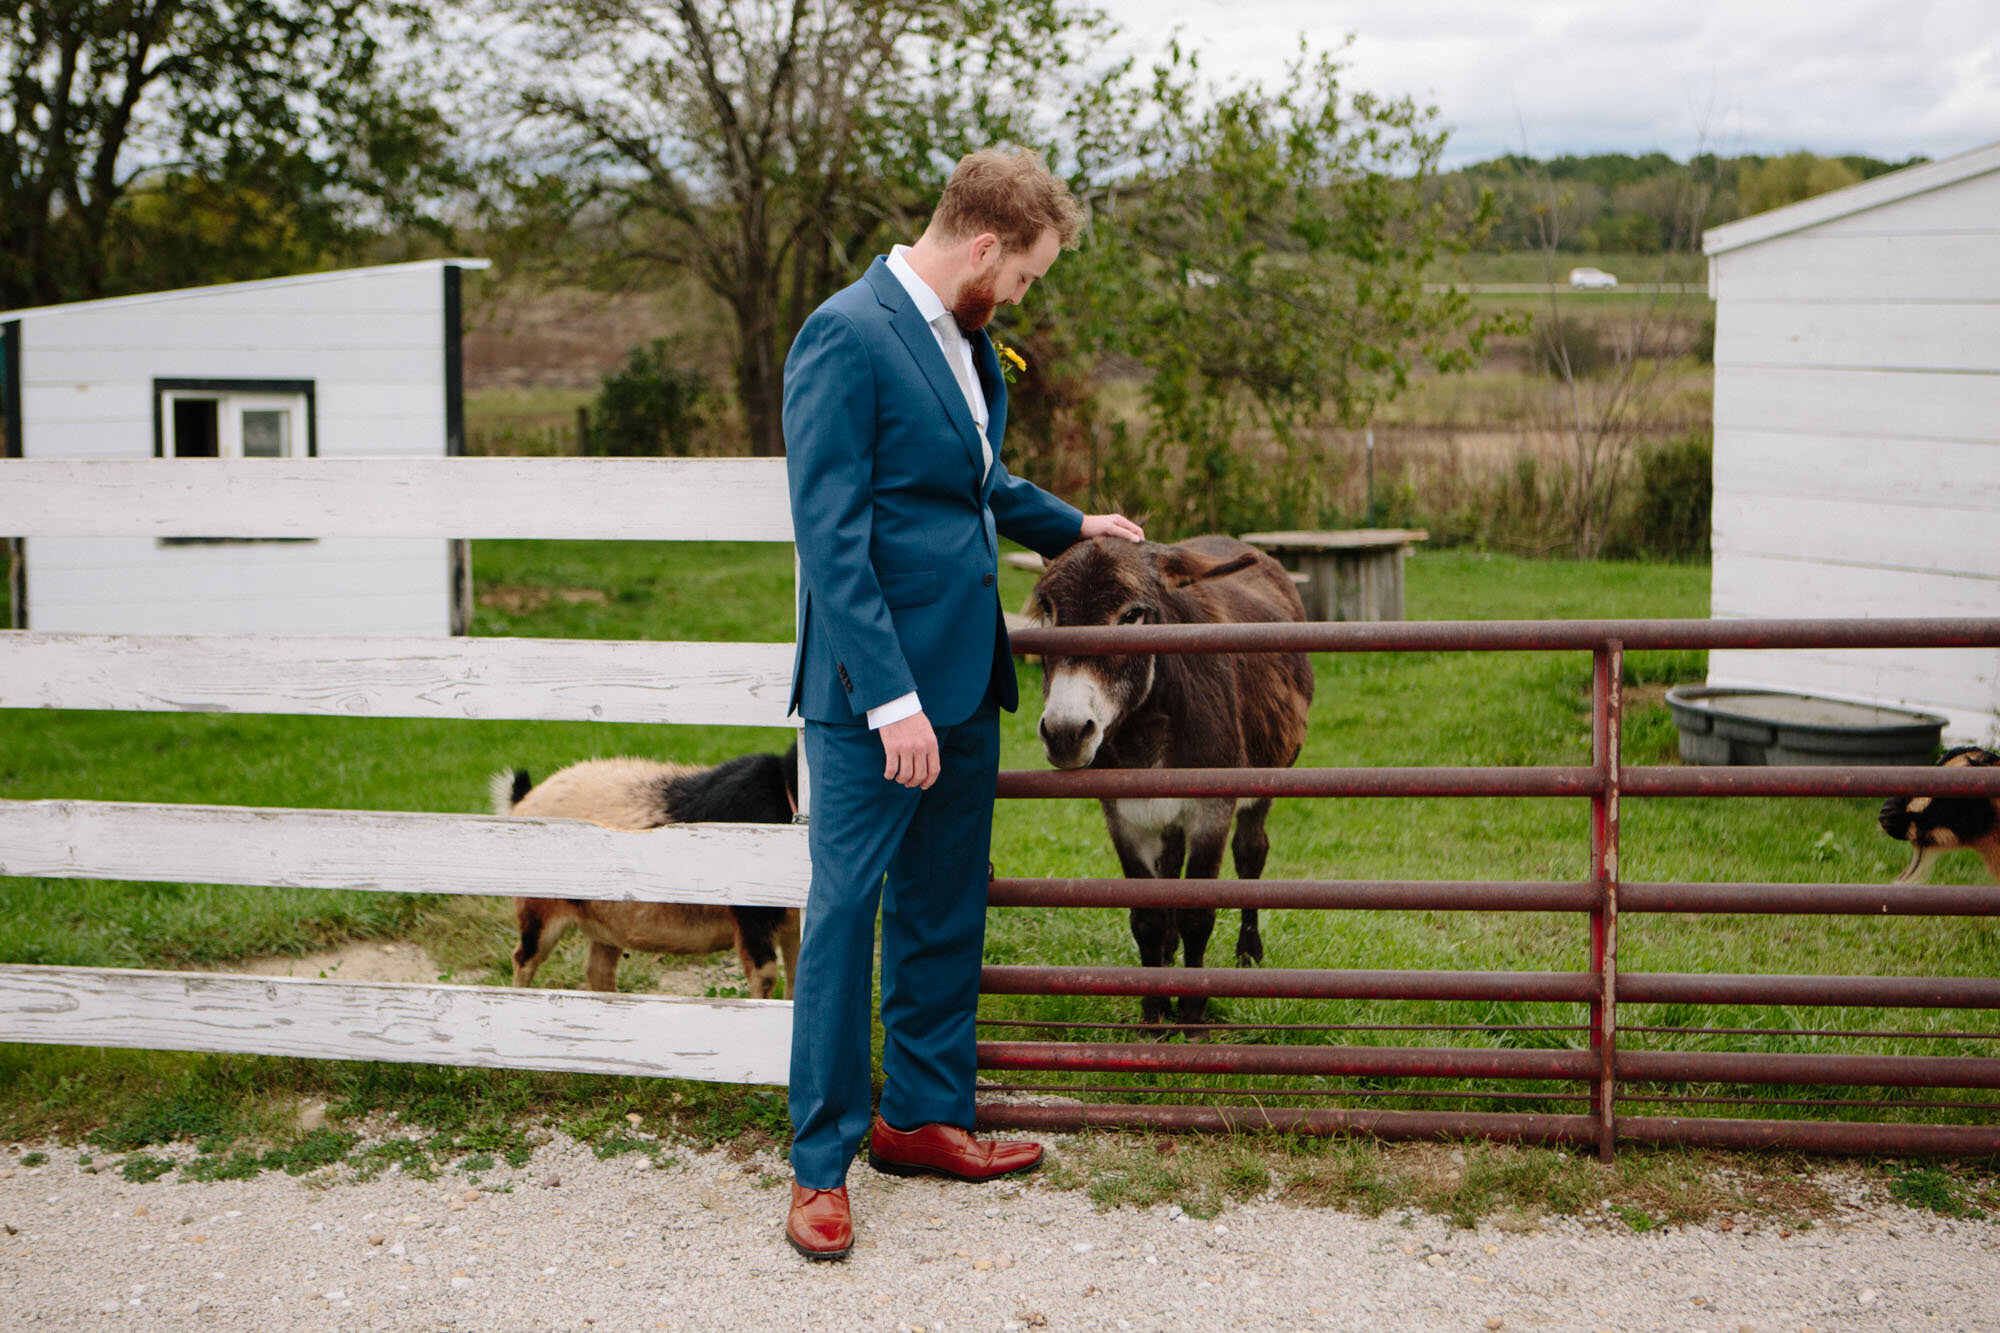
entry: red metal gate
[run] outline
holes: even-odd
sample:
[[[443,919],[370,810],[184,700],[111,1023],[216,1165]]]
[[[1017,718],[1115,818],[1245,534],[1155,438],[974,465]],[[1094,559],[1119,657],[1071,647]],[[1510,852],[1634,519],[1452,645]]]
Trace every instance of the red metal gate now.
[[[1971,1113],[1980,1124],[1619,1115],[1620,1098],[1672,1108],[1714,1105],[1887,1110],[1932,1106],[1912,1099],[1748,1096],[1670,1090],[1685,1085],[2000,1089],[2000,1058],[1619,1049],[1620,1006],[1682,1003],[2000,1009],[2000,979],[1620,972],[1617,925],[1623,913],[1767,913],[1968,916],[2000,915],[2000,887],[1842,884],[1628,883],[1619,880],[1619,805],[1626,796],[2000,796],[2000,769],[1899,767],[1627,768],[1621,763],[1621,681],[1626,650],[1746,648],[2000,648],[2000,620],[1880,620],[1335,623],[1034,629],[1013,636],[1017,653],[1589,651],[1593,659],[1593,763],[1586,767],[1009,771],[1000,775],[1000,798],[1222,796],[1417,797],[1578,797],[1592,802],[1590,877],[1580,882],[996,879],[991,906],[1396,909],[1588,914],[1590,970],[1538,973],[1200,968],[989,966],[981,979],[985,994],[1534,1001],[1587,1005],[1587,1025],[1511,1025],[1543,1033],[1588,1032],[1587,1048],[1544,1049],[1176,1043],[1147,1040],[1142,1024],[1038,1024],[1002,1019],[981,1026],[1088,1027],[1139,1041],[982,1041],[982,1070],[1576,1082],[1579,1091],[1213,1088],[1205,1093],[1346,1102],[1374,1097],[1587,1105],[1583,1113],[1389,1110],[1318,1105],[1284,1107],[982,1102],[981,1126],[1065,1130],[1090,1125],[1214,1130],[1247,1127],[1399,1138],[1485,1137],[1539,1143],[1595,1144],[1606,1162],[1619,1142],[1881,1153],[2000,1154],[1999,1103],[1954,1101],[1945,1110]],[[1630,1027],[1626,1031],[1711,1036],[2000,1037],[2000,1033]],[[1034,1092],[1133,1092],[1128,1086],[1017,1084],[988,1085]],[[1452,1024],[1448,1030],[1496,1032],[1502,1025]],[[1668,1087],[1639,1096],[1628,1085]]]

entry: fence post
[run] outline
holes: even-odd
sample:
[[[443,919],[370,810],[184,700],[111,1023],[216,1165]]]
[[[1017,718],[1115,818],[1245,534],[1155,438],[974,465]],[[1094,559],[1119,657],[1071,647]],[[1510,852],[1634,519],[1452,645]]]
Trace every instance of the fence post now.
[[[1616,1064],[1617,904],[1619,792],[1621,762],[1622,642],[1612,639],[1593,653],[1592,756],[1603,785],[1592,801],[1592,880],[1600,887],[1600,903],[1592,917],[1591,968],[1601,978],[1601,993],[1591,1006],[1591,1043],[1600,1058],[1590,1106],[1599,1126],[1599,1159],[1608,1165],[1615,1157]]]

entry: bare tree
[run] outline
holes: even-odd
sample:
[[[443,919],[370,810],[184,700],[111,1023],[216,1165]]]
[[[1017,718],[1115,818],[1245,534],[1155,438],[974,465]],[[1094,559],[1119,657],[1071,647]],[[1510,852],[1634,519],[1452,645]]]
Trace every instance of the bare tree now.
[[[1099,20],[1054,0],[969,4],[935,0],[560,0],[553,5],[497,0],[517,22],[494,84],[518,117],[512,205],[532,200],[540,217],[564,229],[579,215],[593,216],[612,233],[596,255],[641,281],[669,268],[690,270],[730,311],[735,327],[737,391],[754,454],[782,454],[780,407],[783,356],[793,333],[818,303],[857,273],[872,244],[908,237],[954,158],[987,140],[1026,139],[1024,110],[1052,72],[1069,64],[1073,40]]]
[[[1695,303],[1705,301],[1705,288],[1687,282],[1678,266],[1698,251],[1703,222],[1717,187],[1717,163],[1697,153],[1660,203],[1665,241],[1644,290],[1622,297],[1610,317],[1589,321],[1564,310],[1566,279],[1560,250],[1570,201],[1539,163],[1533,164],[1535,238],[1543,270],[1545,294],[1534,332],[1536,349],[1550,376],[1548,426],[1563,443],[1565,504],[1575,552],[1584,559],[1601,554],[1639,446],[1659,434],[1671,386],[1668,371],[1675,357],[1688,352],[1688,316]]]

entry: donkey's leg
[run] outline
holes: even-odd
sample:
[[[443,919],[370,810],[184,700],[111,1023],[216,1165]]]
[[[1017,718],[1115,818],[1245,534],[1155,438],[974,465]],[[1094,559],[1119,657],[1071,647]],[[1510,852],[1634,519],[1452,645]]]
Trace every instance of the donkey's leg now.
[[[1266,862],[1269,845],[1265,822],[1271,807],[1271,799],[1264,798],[1247,805],[1238,812],[1232,844],[1232,858],[1238,879],[1252,880],[1260,878]],[[1256,908],[1247,907],[1242,910],[1236,949],[1238,965],[1251,966],[1262,963],[1264,952]]]
[[[1185,879],[1215,879],[1219,874],[1228,833],[1232,802],[1204,801],[1193,814],[1187,832],[1187,853]],[[1215,912],[1214,908],[1183,908],[1175,914],[1184,949],[1184,964],[1190,969],[1204,966],[1206,948],[1214,927]],[[1180,996],[1177,1016],[1183,1025],[1204,1023],[1208,1003],[1205,996]],[[1198,1034],[1189,1034],[1189,1040],[1200,1040]]]
[[[1121,818],[1114,803],[1105,803],[1107,826],[1126,878],[1172,877],[1178,870],[1185,844],[1178,828],[1163,830],[1132,824]],[[1130,913],[1130,927],[1143,967],[1171,966],[1179,942],[1174,913],[1166,908],[1133,908]],[[1148,1024],[1165,1024],[1169,1018],[1170,1002],[1162,996],[1146,996],[1141,999],[1142,1020]],[[1163,1026],[1156,1035],[1166,1035]]]

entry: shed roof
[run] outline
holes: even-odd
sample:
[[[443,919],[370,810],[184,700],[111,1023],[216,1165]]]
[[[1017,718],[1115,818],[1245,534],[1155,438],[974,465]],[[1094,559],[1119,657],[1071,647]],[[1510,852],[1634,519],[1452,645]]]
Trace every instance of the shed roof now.
[[[1994,143],[1941,160],[1912,166],[1837,190],[1707,230],[1703,238],[1703,253],[1712,256],[1761,242],[2000,170],[2000,143]]]
[[[425,260],[394,264],[330,270],[252,281],[172,289],[156,292],[0,312],[0,320],[8,320],[48,313],[117,308],[158,302],[205,298],[221,294],[294,285],[316,284],[399,270],[452,267],[477,270],[490,267],[490,260],[463,257]]]

